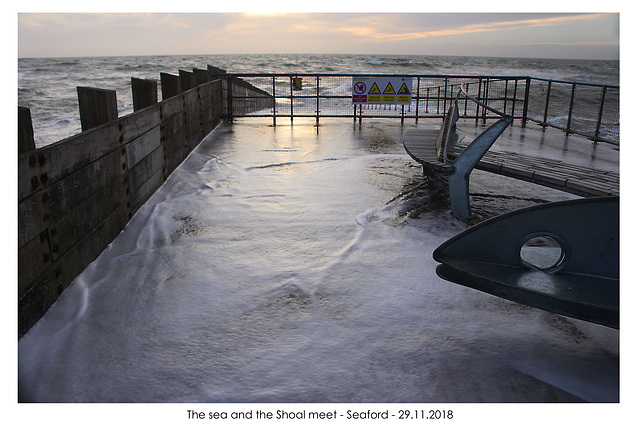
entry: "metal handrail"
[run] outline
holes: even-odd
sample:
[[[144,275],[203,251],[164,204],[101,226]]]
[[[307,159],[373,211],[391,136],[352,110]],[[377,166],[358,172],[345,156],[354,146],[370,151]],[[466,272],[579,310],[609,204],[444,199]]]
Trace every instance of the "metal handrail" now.
[[[234,116],[271,116],[275,121],[277,117],[315,117],[318,122],[321,117],[366,118],[414,118],[416,122],[421,118],[444,118],[448,105],[455,100],[454,87],[462,87],[468,99],[477,103],[475,112],[469,112],[466,104],[461,106],[460,117],[485,122],[489,119],[508,113],[512,118],[521,120],[523,128],[530,121],[545,128],[549,127],[586,137],[595,143],[606,142],[619,145],[619,85],[580,82],[513,75],[457,75],[425,74],[421,75],[391,74],[290,73],[219,73],[212,76],[223,78],[254,80],[258,78],[269,78],[273,80],[263,92],[239,96],[230,92],[229,111],[237,100],[246,100],[248,105],[250,100],[270,99],[269,112],[257,109],[245,114],[234,112]],[[335,92],[331,85],[320,88],[322,78],[336,78],[351,79],[355,77],[409,77],[414,79],[414,93],[411,104],[395,108],[381,105],[359,105],[348,102],[351,97],[345,90],[344,81]],[[278,94],[283,88],[276,81],[292,77],[314,78],[315,90],[297,94],[289,89],[284,93]],[[293,102],[313,98],[315,109],[295,106]],[[283,112],[284,104],[277,101],[287,102],[287,113]]]

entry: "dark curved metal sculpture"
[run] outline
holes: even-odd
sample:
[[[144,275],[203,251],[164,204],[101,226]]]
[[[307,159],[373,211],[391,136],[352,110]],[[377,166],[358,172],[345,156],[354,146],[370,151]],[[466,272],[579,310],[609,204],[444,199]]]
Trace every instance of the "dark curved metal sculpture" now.
[[[619,329],[619,197],[588,198],[541,205],[517,211],[491,219],[470,228],[445,242],[434,251],[433,258],[441,264],[435,270],[441,278],[529,306]]]

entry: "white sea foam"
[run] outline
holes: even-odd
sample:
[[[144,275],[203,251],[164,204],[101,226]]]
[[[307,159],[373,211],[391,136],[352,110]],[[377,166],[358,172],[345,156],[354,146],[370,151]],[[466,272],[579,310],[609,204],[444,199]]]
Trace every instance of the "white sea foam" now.
[[[431,251],[467,226],[451,217],[447,209],[433,205],[432,191],[419,189],[404,194],[422,181],[420,170],[403,152],[398,122],[369,122],[392,143],[385,154],[371,153],[366,128],[358,132],[349,121],[325,121],[318,132],[312,123],[270,128],[267,122],[240,119],[233,125],[222,125],[209,136],[132,219],[123,232],[65,292],[49,311],[19,342],[19,382],[21,399],[35,401],[162,402],[481,402],[616,401],[618,390],[617,332],[511,303],[437,278]],[[494,177],[480,175],[473,182],[506,194]],[[566,195],[546,190],[546,199],[564,199]],[[280,147],[300,151],[262,151]],[[520,190],[522,197],[539,193]]]

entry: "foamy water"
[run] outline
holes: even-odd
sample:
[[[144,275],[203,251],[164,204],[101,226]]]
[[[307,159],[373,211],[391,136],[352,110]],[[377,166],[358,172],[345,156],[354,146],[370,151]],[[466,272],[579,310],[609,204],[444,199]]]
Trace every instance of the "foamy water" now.
[[[453,218],[433,190],[421,188],[408,192],[422,181],[421,170],[402,150],[402,129],[397,121],[365,121],[361,127],[350,121],[322,121],[319,128],[302,120],[270,128],[270,121],[244,120],[219,126],[172,175],[164,186],[137,212],[120,236],[72,283],[44,317],[19,342],[19,387],[21,400],[65,402],[312,402],[316,403],[393,402],[529,402],[618,401],[619,394],[618,331],[519,305],[437,278],[431,254],[438,245],[468,226]],[[471,187],[503,197],[484,197],[483,211],[488,214],[539,202],[566,199],[571,195],[475,172]]]

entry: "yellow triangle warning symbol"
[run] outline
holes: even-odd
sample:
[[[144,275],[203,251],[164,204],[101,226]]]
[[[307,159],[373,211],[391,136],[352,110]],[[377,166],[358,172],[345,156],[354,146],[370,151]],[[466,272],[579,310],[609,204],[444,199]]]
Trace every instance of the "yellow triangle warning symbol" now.
[[[394,89],[390,82],[389,82],[384,91],[383,94],[396,94]]]
[[[375,81],[369,92],[367,93],[370,94],[380,94],[380,90]]]
[[[407,87],[406,83],[403,83],[400,89],[399,89],[397,94],[402,94],[406,95],[411,94]]]

